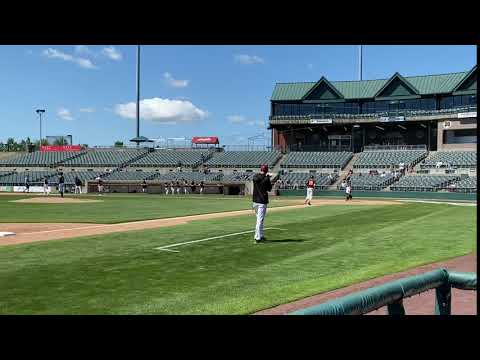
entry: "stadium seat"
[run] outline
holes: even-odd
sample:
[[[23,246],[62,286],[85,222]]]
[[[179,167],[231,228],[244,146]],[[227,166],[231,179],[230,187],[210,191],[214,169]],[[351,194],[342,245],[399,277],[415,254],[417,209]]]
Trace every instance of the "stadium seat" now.
[[[320,168],[343,169],[348,163],[354,154],[350,152],[290,152],[285,156],[280,168]]]

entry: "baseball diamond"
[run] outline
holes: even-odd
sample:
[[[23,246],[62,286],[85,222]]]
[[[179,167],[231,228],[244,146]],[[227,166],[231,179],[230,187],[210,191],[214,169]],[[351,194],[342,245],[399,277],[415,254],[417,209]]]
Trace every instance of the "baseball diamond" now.
[[[32,110],[35,121],[40,120],[39,141],[0,138],[0,314],[214,315],[410,315],[476,315],[477,215],[477,65],[440,73],[417,74],[417,66],[374,72],[378,77],[345,80],[348,73],[324,63],[325,73],[310,74],[310,82],[273,82],[255,71],[270,64],[259,55],[234,55],[235,70],[218,66],[218,73],[232,73],[229,90],[216,91],[200,77],[178,79],[167,69],[158,75],[164,80],[162,91],[176,91],[175,96],[140,99],[140,46],[135,46],[137,101],[132,102],[81,107],[77,112],[61,107],[55,115],[66,122],[65,128],[50,120],[48,107]],[[80,71],[99,70],[128,59],[120,51],[133,51],[133,47],[75,47],[64,53],[51,47],[43,50],[44,61],[63,61]],[[108,130],[96,120],[96,133],[71,125],[82,119],[100,119],[101,106],[109,116],[135,120],[135,130],[120,130],[128,121]],[[241,91],[244,114],[237,110],[197,105],[202,95],[214,104],[235,107],[228,92]],[[97,73],[92,73],[85,99],[100,97]],[[289,77],[274,72],[275,79],[302,79],[304,74],[290,70]],[[204,122],[211,115],[226,117],[225,124]],[[42,136],[42,125],[48,118],[50,134]],[[257,97],[268,113],[263,114],[254,106]],[[124,94],[123,76],[120,71],[118,95]],[[17,132],[0,119],[3,132]],[[255,83],[248,90],[242,87],[246,78]],[[58,84],[63,84],[59,74],[49,72]],[[152,56],[157,47],[153,46],[141,56]],[[67,127],[74,135],[60,135]],[[211,128],[220,133],[201,133]],[[212,84],[221,81],[212,75]],[[113,146],[99,145],[108,140]],[[93,145],[83,144],[91,137]],[[15,94],[19,98],[34,96]]]

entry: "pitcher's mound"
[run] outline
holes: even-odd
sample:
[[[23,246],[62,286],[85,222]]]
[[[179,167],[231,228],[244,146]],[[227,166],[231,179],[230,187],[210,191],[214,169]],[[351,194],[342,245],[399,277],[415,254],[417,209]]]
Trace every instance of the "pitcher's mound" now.
[[[55,204],[76,203],[88,203],[103,202],[103,200],[96,200],[84,199],[72,198],[64,197],[66,198],[56,197],[36,197],[32,198],[24,199],[12,201],[13,202],[27,203],[48,204]]]

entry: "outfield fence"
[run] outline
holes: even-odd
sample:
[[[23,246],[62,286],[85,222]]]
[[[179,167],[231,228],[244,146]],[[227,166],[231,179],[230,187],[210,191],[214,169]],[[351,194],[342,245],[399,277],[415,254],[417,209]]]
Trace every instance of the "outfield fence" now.
[[[392,315],[405,315],[406,313],[403,303],[403,299],[434,289],[435,289],[435,315],[451,315],[452,288],[467,290],[477,290],[477,273],[468,273],[450,272],[445,269],[439,269],[419,275],[404,278],[349,295],[314,306],[303,309],[290,313],[290,315],[362,315],[378,309],[387,306],[387,314]]]

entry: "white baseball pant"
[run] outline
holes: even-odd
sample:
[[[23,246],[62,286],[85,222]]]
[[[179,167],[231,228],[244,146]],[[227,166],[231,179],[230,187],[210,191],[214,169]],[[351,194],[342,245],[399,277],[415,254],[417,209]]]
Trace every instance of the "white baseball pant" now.
[[[266,213],[267,208],[267,204],[255,203],[253,203],[253,209],[255,210],[256,216],[256,221],[255,234],[254,239],[256,240],[260,240],[264,235],[264,220]]]

